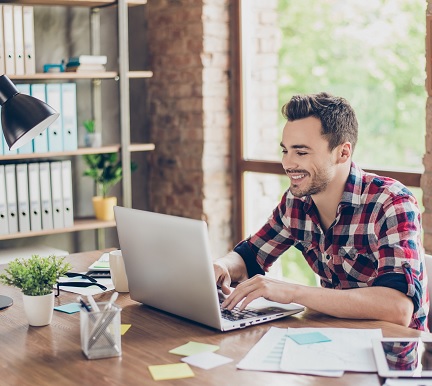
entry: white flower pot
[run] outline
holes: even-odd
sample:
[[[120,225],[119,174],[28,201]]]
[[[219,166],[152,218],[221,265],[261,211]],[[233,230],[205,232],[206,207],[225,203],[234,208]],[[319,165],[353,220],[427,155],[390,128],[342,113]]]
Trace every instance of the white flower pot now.
[[[27,317],[30,326],[44,326],[50,324],[52,319],[54,306],[54,291],[51,294],[39,296],[29,296],[23,294],[23,298],[24,310]]]

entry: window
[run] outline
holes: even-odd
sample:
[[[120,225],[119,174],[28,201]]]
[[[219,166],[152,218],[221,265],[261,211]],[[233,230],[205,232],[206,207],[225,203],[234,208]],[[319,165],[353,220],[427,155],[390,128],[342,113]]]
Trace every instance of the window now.
[[[234,10],[239,22],[237,33],[237,78],[238,124],[236,160],[238,221],[237,236],[241,238],[256,231],[264,222],[278,202],[289,181],[284,175],[280,162],[279,144],[284,122],[279,110],[293,94],[326,91],[346,98],[353,105],[359,120],[359,139],[353,160],[365,169],[395,178],[410,187],[421,203],[420,180],[425,143],[425,55],[424,48],[425,26],[425,3],[419,0],[370,0],[304,0],[300,2],[285,0],[266,2],[258,0],[238,0]],[[289,272],[305,271],[290,250],[287,257],[283,257],[277,274],[289,276]],[[314,278],[305,274],[301,281],[311,283]]]

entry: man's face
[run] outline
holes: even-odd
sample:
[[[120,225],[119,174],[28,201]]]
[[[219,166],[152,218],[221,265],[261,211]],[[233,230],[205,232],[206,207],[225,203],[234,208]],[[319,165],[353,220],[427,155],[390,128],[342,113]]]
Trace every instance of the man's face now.
[[[336,152],[337,148],[332,151],[329,150],[328,142],[321,134],[321,124],[320,120],[314,117],[309,117],[303,119],[287,122],[284,128],[283,132],[281,145],[283,154],[282,159],[282,165],[286,173],[291,181],[290,190],[293,195],[297,197],[301,197],[309,195],[316,195],[325,191],[328,186],[331,182],[336,172]]]

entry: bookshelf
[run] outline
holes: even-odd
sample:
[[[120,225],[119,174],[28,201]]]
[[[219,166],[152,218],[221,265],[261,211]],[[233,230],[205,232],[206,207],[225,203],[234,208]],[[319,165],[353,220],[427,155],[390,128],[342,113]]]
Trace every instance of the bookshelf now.
[[[19,5],[47,6],[85,7],[90,9],[89,25],[91,54],[101,55],[98,39],[100,39],[100,8],[115,7],[117,14],[117,27],[116,34],[118,41],[118,68],[114,71],[77,73],[69,72],[47,73],[38,73],[27,75],[19,75],[7,74],[10,79],[14,81],[31,83],[59,81],[83,82],[87,81],[91,82],[92,96],[92,108],[96,122],[100,123],[104,114],[101,105],[101,82],[113,79],[118,88],[119,120],[118,126],[120,143],[106,145],[96,148],[79,148],[73,151],[21,154],[0,155],[0,162],[6,161],[45,160],[72,157],[77,157],[87,154],[114,153],[120,153],[123,166],[131,163],[131,153],[153,151],[156,147],[151,143],[130,143],[130,117],[129,82],[133,79],[144,79],[153,77],[153,71],[130,71],[129,64],[128,7],[145,5],[147,0],[95,0],[12,0],[0,2]],[[38,231],[22,232],[0,235],[0,241],[30,238],[37,236],[44,236],[64,234],[81,231],[93,230],[97,231],[96,240],[97,248],[104,248],[104,229],[115,227],[115,221],[101,221],[94,218],[75,218],[73,227]],[[132,203],[132,181],[130,168],[125,167],[123,171],[123,178],[121,184],[121,193],[122,205],[130,207]],[[38,48],[36,44],[36,57],[38,54]],[[91,203],[91,197],[87,198]],[[78,182],[74,180],[74,185]]]

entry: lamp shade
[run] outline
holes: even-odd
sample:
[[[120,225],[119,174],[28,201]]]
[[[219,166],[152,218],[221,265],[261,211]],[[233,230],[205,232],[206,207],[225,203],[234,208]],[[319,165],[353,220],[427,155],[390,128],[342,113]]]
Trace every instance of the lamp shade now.
[[[1,122],[2,128],[5,138],[10,150],[14,150],[26,144],[43,131],[49,126],[59,117],[59,113],[44,102],[36,98],[20,93],[15,86],[5,74],[0,77],[0,94],[1,116]]]

